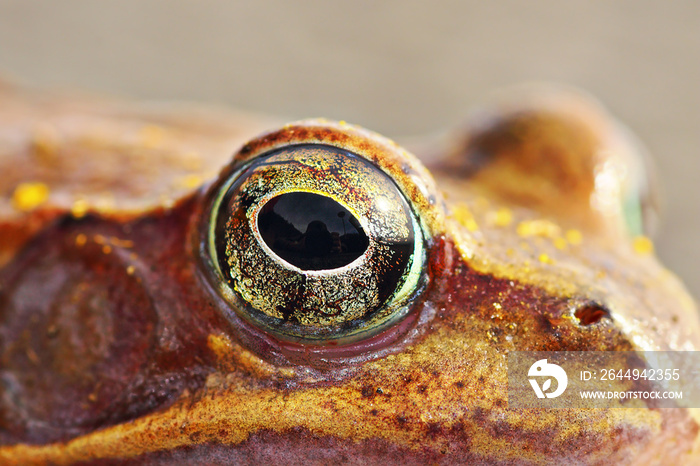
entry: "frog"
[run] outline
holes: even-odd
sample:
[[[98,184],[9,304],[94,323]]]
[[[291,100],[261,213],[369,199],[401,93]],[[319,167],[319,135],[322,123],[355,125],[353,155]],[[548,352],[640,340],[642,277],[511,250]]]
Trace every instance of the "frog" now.
[[[516,351],[692,351],[700,349],[700,322],[696,305],[679,280],[658,262],[649,236],[655,217],[651,172],[645,169],[643,146],[599,102],[581,91],[555,86],[528,87],[485,104],[464,124],[409,151],[391,139],[347,122],[313,119],[291,122],[217,107],[139,102],[83,94],[31,91],[4,82],[0,86],[0,384],[0,462],[4,464],[325,464],[330,463],[471,464],[691,464],[700,460],[700,413],[688,408],[533,409],[509,407],[507,355]]]

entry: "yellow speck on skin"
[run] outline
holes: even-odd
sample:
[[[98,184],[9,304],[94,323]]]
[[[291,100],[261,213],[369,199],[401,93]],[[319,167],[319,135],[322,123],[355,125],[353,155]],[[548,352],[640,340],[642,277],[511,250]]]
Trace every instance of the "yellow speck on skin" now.
[[[650,254],[654,251],[654,247],[653,243],[649,237],[643,236],[638,236],[633,239],[633,246],[634,250],[637,254],[644,255]]]
[[[496,309],[500,310],[502,309],[502,305],[499,303],[493,303],[493,307]]]
[[[79,218],[83,217],[87,213],[89,206],[87,201],[83,199],[79,199],[74,201],[71,209],[71,213],[75,218]]]
[[[565,232],[565,237],[568,242],[573,245],[578,245],[582,242],[583,236],[582,238],[582,233],[578,230],[574,229],[570,229]]]
[[[567,242],[564,238],[560,237],[558,237],[554,239],[554,245],[557,249],[562,250],[564,250],[567,246]]]
[[[104,245],[102,248],[102,252],[106,255],[110,254],[112,250],[112,247],[109,245]]]
[[[552,264],[553,262],[552,260],[547,254],[543,253],[539,255],[539,261],[546,264]]]
[[[41,182],[28,182],[26,183],[22,183],[15,188],[12,198],[13,207],[18,210],[25,212],[33,210],[45,203],[48,199],[50,191],[48,186]]]
[[[129,265],[126,269],[127,274],[129,275],[133,275],[135,271],[135,269],[133,265]]]
[[[539,236],[553,239],[560,236],[561,230],[559,226],[550,220],[542,219],[534,220],[523,221],[518,224],[516,231],[519,236],[524,237]]]
[[[510,209],[506,208],[499,208],[495,213],[493,217],[493,224],[498,227],[507,227],[512,223],[513,219],[512,213]]]
[[[85,234],[79,233],[81,234],[76,235],[75,242],[76,246],[81,247],[86,244],[87,240],[87,238]]]
[[[464,204],[458,204],[453,210],[453,214],[456,220],[462,225],[472,232],[478,230],[478,225],[473,217],[471,212],[468,207]]]
[[[190,174],[180,179],[178,185],[186,189],[194,189],[202,184],[202,179],[200,175],[194,174]]]
[[[340,126],[346,126],[347,124],[348,123],[344,120],[341,120],[338,122]]]

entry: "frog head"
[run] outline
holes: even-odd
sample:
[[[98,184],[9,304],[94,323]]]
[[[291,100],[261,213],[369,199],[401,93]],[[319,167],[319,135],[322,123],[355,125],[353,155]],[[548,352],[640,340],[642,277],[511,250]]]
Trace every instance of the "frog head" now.
[[[698,422],[692,411],[679,409],[516,409],[508,406],[507,355],[514,351],[571,351],[694,350],[700,347],[700,328],[696,308],[677,280],[657,262],[643,230],[646,207],[634,141],[596,103],[575,94],[546,93],[492,109],[437,150],[428,170],[419,159],[386,137],[343,122],[308,120],[289,124],[246,142],[213,180],[166,204],[135,210],[90,206],[78,215],[49,204],[21,218],[36,225],[0,271],[0,381],[0,458],[11,463],[118,461],[178,462],[345,461],[518,463],[628,461],[658,454],[685,457],[698,437]]]

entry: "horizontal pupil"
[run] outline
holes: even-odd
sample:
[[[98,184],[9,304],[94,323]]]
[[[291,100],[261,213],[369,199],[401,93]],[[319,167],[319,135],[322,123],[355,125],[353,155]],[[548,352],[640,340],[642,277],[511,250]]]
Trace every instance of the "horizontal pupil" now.
[[[326,270],[339,268],[349,264],[362,255],[369,245],[369,241],[358,220],[343,206],[329,197],[307,192],[291,192],[274,197],[263,206],[258,215],[258,227],[261,237],[272,251],[287,262],[303,270]]]

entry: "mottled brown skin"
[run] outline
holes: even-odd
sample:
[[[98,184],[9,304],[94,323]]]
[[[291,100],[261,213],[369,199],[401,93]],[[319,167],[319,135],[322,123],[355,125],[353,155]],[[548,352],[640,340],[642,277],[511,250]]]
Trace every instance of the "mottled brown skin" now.
[[[644,239],[629,237],[619,206],[630,184],[615,167],[628,167],[635,149],[605,112],[584,97],[564,92],[543,92],[495,110],[458,134],[451,146],[435,149],[431,176],[414,157],[386,139],[350,125],[315,120],[289,125],[252,141],[237,152],[233,165],[281,144],[316,141],[358,152],[394,178],[422,220],[427,239],[426,288],[413,299],[411,313],[402,322],[365,342],[308,346],[283,342],[237,318],[210,279],[202,253],[202,232],[216,180],[197,188],[193,182],[225,166],[230,153],[269,124],[264,120],[207,111],[152,111],[134,104],[30,94],[5,86],[0,95],[0,221],[0,464],[240,463],[454,463],[527,464],[560,463],[609,464],[697,463],[700,416],[694,410],[641,408],[542,410],[507,409],[506,354],[514,350],[700,350],[700,327],[696,307],[676,279],[658,264]],[[49,195],[28,208],[16,189],[23,182],[44,183]]]

